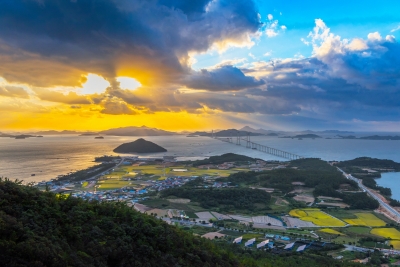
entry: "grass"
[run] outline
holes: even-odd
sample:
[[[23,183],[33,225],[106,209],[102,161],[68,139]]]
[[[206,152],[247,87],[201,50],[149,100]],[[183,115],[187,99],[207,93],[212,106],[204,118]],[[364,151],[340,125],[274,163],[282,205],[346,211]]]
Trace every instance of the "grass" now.
[[[261,238],[264,236],[260,234],[248,233],[247,234],[243,234],[243,240],[248,240],[254,238]]]
[[[370,213],[355,213],[355,216],[357,216],[357,219],[345,219],[343,220],[349,224],[354,225],[366,226],[373,227],[378,227],[385,226],[386,224],[384,221],[378,218],[374,215]]]
[[[321,232],[330,234],[335,235],[344,235],[344,234],[340,232],[330,228],[323,228],[325,229],[317,230]]]
[[[357,219],[357,216],[353,214],[355,213],[352,211],[350,211],[341,209],[339,210],[327,209],[326,212],[327,213],[339,219]]]
[[[220,231],[219,233],[231,236],[233,237],[237,237],[242,236],[242,233],[237,231],[225,230]]]
[[[371,229],[366,227],[348,227],[343,230],[344,232],[350,234],[354,234],[369,235]]]
[[[299,217],[301,220],[313,222],[315,225],[322,226],[327,226],[338,227],[345,226],[345,223],[342,221],[325,213],[320,211],[320,209],[295,209],[289,212],[290,216]]]
[[[400,233],[397,229],[393,228],[374,228],[376,229],[372,229],[370,233],[374,235],[375,235],[386,238],[391,239],[400,240]]]
[[[188,217],[191,218],[198,218],[198,217],[194,212],[190,211],[187,211],[185,212]]]

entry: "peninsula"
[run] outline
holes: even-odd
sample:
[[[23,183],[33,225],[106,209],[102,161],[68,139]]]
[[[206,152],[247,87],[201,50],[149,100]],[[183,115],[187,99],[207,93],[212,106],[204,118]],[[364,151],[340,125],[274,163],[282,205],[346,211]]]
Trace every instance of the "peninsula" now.
[[[152,142],[146,140],[142,138],[140,138],[133,142],[127,143],[125,143],[119,146],[113,150],[115,153],[151,153],[162,152],[166,152],[168,151],[164,148]]]

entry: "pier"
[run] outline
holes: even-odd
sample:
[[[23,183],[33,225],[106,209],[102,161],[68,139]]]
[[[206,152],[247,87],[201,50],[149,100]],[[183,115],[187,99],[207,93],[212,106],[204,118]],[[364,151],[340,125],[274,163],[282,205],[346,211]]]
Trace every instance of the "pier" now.
[[[249,133],[246,137],[244,137],[238,136],[234,138],[232,137],[216,137],[213,132],[212,137],[212,138],[233,144],[240,145],[241,147],[242,143],[246,148],[251,149],[257,150],[264,153],[283,158],[291,160],[301,159],[304,158],[304,157],[285,151],[274,148],[256,143],[251,141]]]

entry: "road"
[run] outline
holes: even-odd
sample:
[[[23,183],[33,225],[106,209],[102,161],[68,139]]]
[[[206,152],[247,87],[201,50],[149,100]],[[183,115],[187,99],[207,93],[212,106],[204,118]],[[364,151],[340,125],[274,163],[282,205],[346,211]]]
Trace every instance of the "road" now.
[[[108,169],[102,172],[103,173],[105,173],[111,171],[111,170],[116,168],[118,167],[124,162],[125,158],[123,157],[122,157],[120,162],[115,166]],[[97,177],[102,175],[103,174],[99,174],[95,175],[87,179],[84,180],[88,181],[93,180],[97,178]]]
[[[363,252],[365,253],[369,251],[372,252],[375,250],[373,249],[372,249],[361,247],[350,245],[346,245],[345,243],[346,250],[354,251]],[[382,252],[385,253],[400,255],[400,251],[399,250],[385,249],[379,248],[379,243],[377,249]]]
[[[358,186],[365,192],[366,192],[373,198],[378,201],[381,206],[389,212],[395,216],[397,222],[399,222],[400,220],[400,213],[388,204],[383,201],[373,192],[370,189],[363,185],[361,180],[354,177],[350,174],[345,173],[344,171],[339,168],[337,169],[342,172],[346,178],[354,181],[357,182]]]

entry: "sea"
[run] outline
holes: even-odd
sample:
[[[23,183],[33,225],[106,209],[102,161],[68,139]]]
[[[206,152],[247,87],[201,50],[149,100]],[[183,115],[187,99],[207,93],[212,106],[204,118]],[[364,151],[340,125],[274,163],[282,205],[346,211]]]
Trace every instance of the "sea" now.
[[[106,155],[116,155],[112,150],[121,144],[134,141],[140,137],[128,137],[106,136],[102,139],[96,139],[92,136],[60,135],[58,136],[48,136],[23,139],[0,138],[0,177],[22,180],[26,182],[35,182],[49,180],[55,178],[59,175],[86,168],[95,164],[94,157]],[[252,136],[250,141],[306,157],[320,158],[324,160],[348,160],[358,157],[365,156],[382,159],[390,159],[400,163],[400,141],[388,140],[335,139],[333,134],[325,134],[322,138],[310,139],[284,138],[265,136]],[[232,137],[233,143],[229,143],[208,137],[188,137],[184,135],[177,135],[173,136],[167,136],[141,137],[167,149],[166,153],[152,153],[138,155],[143,158],[150,158],[166,156],[175,156],[179,160],[195,160],[225,153],[236,153],[266,160],[286,160],[259,151],[246,148],[246,142],[242,140],[240,145],[236,145],[236,137]],[[400,200],[400,173],[384,173],[381,178],[376,180],[378,184],[392,189],[394,199]],[[372,133],[362,133],[358,136],[372,135]]]

